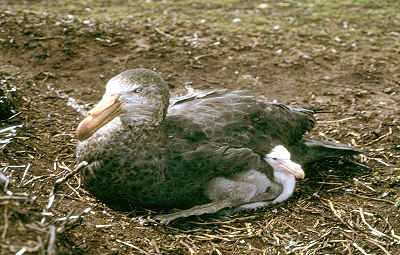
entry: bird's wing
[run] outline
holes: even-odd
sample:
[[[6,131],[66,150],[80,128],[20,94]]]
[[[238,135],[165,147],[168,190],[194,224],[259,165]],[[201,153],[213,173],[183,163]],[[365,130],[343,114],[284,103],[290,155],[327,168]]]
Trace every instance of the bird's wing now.
[[[164,171],[164,182],[151,189],[159,195],[159,203],[166,199],[168,193],[168,203],[175,205],[188,205],[193,203],[195,199],[201,198],[209,181],[217,177],[230,177],[240,172],[252,169],[265,173],[272,181],[273,177],[272,168],[256,153],[250,149],[246,148],[234,148],[213,143],[204,144],[197,146],[191,146],[191,148],[184,148],[178,144],[180,142],[172,138],[165,147],[164,160],[166,167]],[[153,192],[153,196],[157,195]]]
[[[169,109],[166,122],[174,125],[179,126],[180,132],[187,133],[193,132],[193,126],[196,126],[197,135],[204,136],[213,141],[229,144],[231,146],[250,146],[250,144],[263,143],[268,143],[274,141],[280,142],[287,145],[299,141],[306,132],[312,129],[314,122],[312,111],[297,107],[291,107],[280,104],[258,100],[247,91],[237,91],[229,93],[220,93],[210,94],[205,97],[199,98],[194,98],[171,106]],[[191,123],[188,127],[186,129],[186,123]]]

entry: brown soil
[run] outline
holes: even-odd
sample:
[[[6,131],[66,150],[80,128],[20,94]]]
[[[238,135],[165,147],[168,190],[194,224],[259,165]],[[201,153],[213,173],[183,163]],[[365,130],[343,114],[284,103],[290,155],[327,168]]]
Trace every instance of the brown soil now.
[[[17,87],[20,95],[17,109],[20,114],[9,120],[1,122],[2,126],[23,123],[13,142],[4,147],[0,155],[0,163],[4,173],[11,181],[7,188],[13,195],[0,191],[0,254],[16,253],[24,247],[33,254],[164,254],[363,254],[385,254],[400,254],[400,220],[398,208],[400,199],[399,137],[399,94],[400,74],[399,51],[387,45],[390,31],[398,31],[398,24],[385,23],[387,34],[369,36],[375,40],[372,46],[365,41],[354,47],[337,42],[322,48],[326,39],[318,36],[306,38],[283,33],[231,34],[216,30],[206,24],[176,22],[162,29],[151,23],[139,23],[126,21],[95,23],[89,26],[77,21],[68,22],[51,13],[25,12],[0,12],[0,71],[0,79]],[[54,183],[75,167],[74,149],[76,142],[74,131],[82,116],[67,104],[70,97],[90,106],[101,98],[106,80],[124,70],[138,67],[151,68],[161,73],[175,94],[185,94],[184,84],[189,83],[196,89],[216,88],[249,89],[258,95],[287,104],[310,106],[325,112],[317,115],[319,122],[312,135],[348,143],[363,150],[363,155],[352,162],[329,163],[318,165],[304,181],[300,181],[295,195],[284,204],[254,212],[237,214],[224,221],[211,215],[180,220],[169,226],[142,226],[140,219],[158,213],[147,211],[134,211],[128,214],[112,210],[97,201],[80,186],[79,175],[74,176],[56,190],[54,204],[46,210]],[[62,217],[81,214],[89,206],[92,210],[81,218],[62,220]],[[307,53],[297,50],[309,46]]]

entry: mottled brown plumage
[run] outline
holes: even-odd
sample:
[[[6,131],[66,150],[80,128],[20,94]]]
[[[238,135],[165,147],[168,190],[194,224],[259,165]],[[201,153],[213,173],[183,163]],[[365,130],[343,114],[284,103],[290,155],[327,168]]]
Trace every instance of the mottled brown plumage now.
[[[78,137],[90,137],[77,144],[77,161],[87,161],[89,164],[82,174],[86,188],[96,196],[109,204],[121,207],[134,206],[170,208],[186,208],[211,202],[207,191],[210,181],[218,177],[230,178],[243,172],[254,169],[266,175],[272,184],[267,187],[275,190],[273,169],[263,158],[277,145],[282,145],[290,151],[294,151],[298,155],[293,155],[296,159],[318,160],[322,157],[355,152],[352,148],[343,145],[331,149],[314,159],[310,155],[313,149],[304,143],[303,135],[313,127],[315,121],[311,111],[300,108],[294,108],[257,99],[247,91],[238,91],[227,93],[219,91],[207,93],[203,97],[178,100],[168,109],[169,93],[166,85],[159,75],[152,71],[144,69],[137,69],[124,72],[110,80],[107,86],[105,95],[99,105],[105,102],[117,92],[123,108],[122,113],[103,126],[96,126],[94,134],[89,133],[83,128],[78,129]],[[268,199],[272,199],[279,194],[274,194]]]

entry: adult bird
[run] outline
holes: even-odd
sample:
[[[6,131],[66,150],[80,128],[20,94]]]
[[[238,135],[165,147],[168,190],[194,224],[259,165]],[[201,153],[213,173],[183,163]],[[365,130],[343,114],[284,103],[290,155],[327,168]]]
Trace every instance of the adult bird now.
[[[88,166],[82,171],[82,178],[87,189],[98,198],[115,207],[127,207],[131,205],[152,208],[183,208],[184,210],[171,214],[158,216],[157,220],[167,223],[177,218],[216,212],[224,208],[231,207],[245,209],[257,208],[284,201],[292,195],[297,178],[304,178],[304,172],[300,164],[308,163],[330,157],[335,157],[357,153],[354,149],[346,145],[303,138],[304,134],[314,126],[313,111],[287,106],[258,99],[246,91],[236,91],[227,93],[221,89],[174,100],[170,103],[168,87],[159,74],[148,69],[134,69],[123,72],[109,80],[102,99],[79,125],[76,134],[79,141],[77,145],[77,161],[88,161]]]

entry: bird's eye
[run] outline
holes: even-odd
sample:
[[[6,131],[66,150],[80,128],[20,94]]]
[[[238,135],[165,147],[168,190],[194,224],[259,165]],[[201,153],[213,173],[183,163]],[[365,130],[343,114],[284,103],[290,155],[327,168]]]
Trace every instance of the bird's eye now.
[[[137,88],[134,90],[132,91],[135,93],[140,93],[144,90],[140,87],[138,88]]]
[[[272,158],[273,160],[277,160],[277,158]]]

